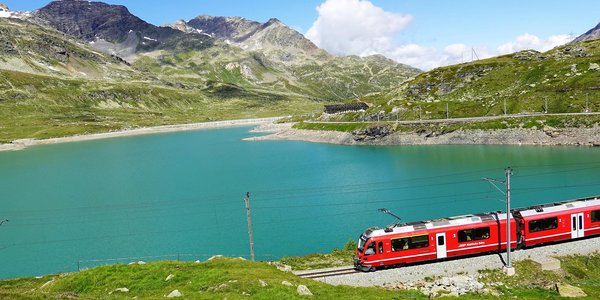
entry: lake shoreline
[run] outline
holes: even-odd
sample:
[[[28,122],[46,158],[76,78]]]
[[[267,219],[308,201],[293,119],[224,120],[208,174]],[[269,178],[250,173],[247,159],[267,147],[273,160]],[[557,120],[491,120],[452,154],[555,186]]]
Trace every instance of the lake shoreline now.
[[[591,146],[596,147],[600,146],[600,125],[588,128],[570,128],[532,129],[520,128],[485,130],[458,130],[451,132],[394,132],[378,136],[369,136],[364,134],[333,131],[297,129],[292,128],[293,124],[265,124],[257,127],[251,132],[272,132],[268,135],[246,138],[247,141],[282,140],[288,140],[346,145],[392,146],[407,145],[447,145],[451,144],[464,145],[531,145],[554,146]]]
[[[151,134],[246,126],[257,126],[249,132],[258,133],[271,133],[266,135],[249,137],[242,140],[248,141],[285,140],[344,145],[361,146],[440,145],[456,144],[461,145],[531,145],[554,146],[600,146],[600,125],[588,128],[570,128],[532,129],[519,128],[486,130],[459,130],[447,133],[425,132],[394,132],[380,136],[371,136],[355,133],[334,131],[298,129],[292,128],[295,123],[286,123],[278,124],[274,122],[284,117],[272,117],[270,118],[242,119],[148,127],[102,133],[78,135],[40,140],[34,139],[20,139],[8,144],[0,144],[0,152],[22,150],[32,146],[134,136]]]
[[[112,138],[123,137],[162,133],[187,131],[205,129],[210,129],[258,125],[271,123],[283,117],[271,117],[269,118],[244,119],[194,123],[139,128],[102,133],[77,135],[64,137],[45,139],[41,140],[35,139],[20,139],[8,144],[0,144],[0,152],[5,151],[16,151],[25,149],[31,146],[75,142]]]

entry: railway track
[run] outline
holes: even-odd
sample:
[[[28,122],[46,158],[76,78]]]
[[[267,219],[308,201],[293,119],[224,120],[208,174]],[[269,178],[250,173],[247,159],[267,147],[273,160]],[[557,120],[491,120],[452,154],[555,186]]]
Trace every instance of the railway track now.
[[[300,277],[313,279],[318,278],[330,277],[337,276],[353,274],[360,272],[351,267],[347,267],[349,268],[344,268],[332,270],[323,271],[319,271],[303,273],[295,274]]]

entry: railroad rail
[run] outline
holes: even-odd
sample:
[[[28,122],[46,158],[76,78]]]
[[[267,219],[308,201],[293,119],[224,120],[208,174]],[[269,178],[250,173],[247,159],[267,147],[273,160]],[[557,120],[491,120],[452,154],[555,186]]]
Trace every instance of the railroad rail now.
[[[313,279],[320,278],[337,276],[354,274],[360,272],[358,271],[352,267],[347,267],[349,268],[343,268],[331,270],[325,270],[317,271],[313,272],[301,273],[296,274],[297,276],[305,278]]]

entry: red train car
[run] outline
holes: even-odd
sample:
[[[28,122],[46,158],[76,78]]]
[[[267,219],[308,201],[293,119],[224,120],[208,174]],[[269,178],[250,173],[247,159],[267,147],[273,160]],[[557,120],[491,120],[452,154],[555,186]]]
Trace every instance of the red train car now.
[[[518,220],[519,226],[519,233],[522,237],[522,245],[526,247],[541,244],[585,237],[600,234],[600,200],[596,197],[591,197],[548,204],[513,210],[513,216]]]
[[[434,260],[506,250],[506,213],[496,212],[483,214],[469,215],[394,225],[383,229],[373,228],[368,229],[360,236],[354,262],[355,268],[365,271],[374,270],[378,267]],[[590,197],[512,210],[511,225],[511,249],[530,246],[600,234],[600,198]]]
[[[496,251],[506,249],[506,214],[488,213],[487,214],[469,215],[397,225],[383,229],[371,228],[364,232],[359,239],[357,253],[354,263],[356,268],[364,271],[373,270],[378,267],[390,265],[395,265],[467,255]],[[511,235],[512,248],[517,247],[516,236],[513,231]],[[516,226],[515,220],[511,218],[511,226]]]

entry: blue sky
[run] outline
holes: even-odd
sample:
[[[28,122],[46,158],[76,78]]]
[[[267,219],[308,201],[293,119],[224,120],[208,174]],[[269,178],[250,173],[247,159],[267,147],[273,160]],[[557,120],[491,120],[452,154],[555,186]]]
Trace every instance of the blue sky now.
[[[595,26],[600,20],[600,1],[596,0],[519,0],[486,1],[464,0],[449,1],[441,0],[326,0],[279,1],[271,0],[173,0],[169,1],[147,0],[108,0],[107,3],[126,5],[133,14],[151,23],[159,25],[182,19],[188,20],[198,15],[239,16],[263,22],[274,16],[303,33],[311,31],[308,35],[317,45],[336,54],[353,54],[364,55],[380,53],[399,61],[415,64],[426,69],[446,64],[458,62],[457,53],[461,53],[461,60],[470,59],[470,49],[474,48],[483,57],[501,54],[528,46],[542,51],[567,39],[565,35],[579,35]],[[12,10],[33,10],[51,2],[46,0],[0,0]],[[317,11],[319,5],[329,8],[329,15],[325,10]],[[338,29],[334,30],[337,21],[341,22]],[[347,8],[347,13],[336,13]],[[396,24],[387,27],[385,22]],[[315,26],[317,19],[322,26]],[[348,28],[352,28],[352,34],[348,33]]]

